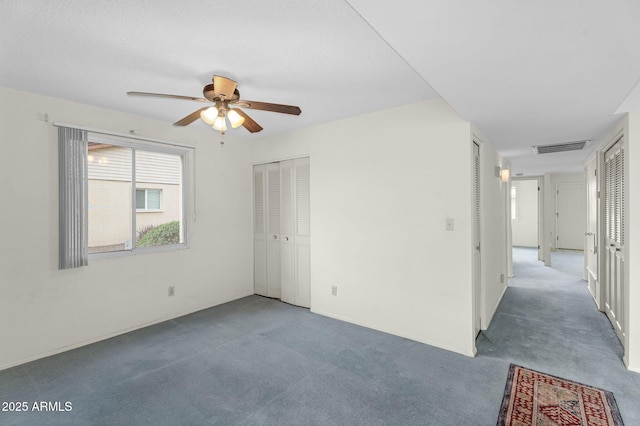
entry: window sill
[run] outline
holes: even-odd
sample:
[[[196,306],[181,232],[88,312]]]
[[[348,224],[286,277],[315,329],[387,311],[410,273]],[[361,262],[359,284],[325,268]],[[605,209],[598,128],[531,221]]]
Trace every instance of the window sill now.
[[[185,243],[180,244],[176,244],[161,246],[138,248],[130,250],[126,250],[89,254],[89,260],[95,260],[111,258],[131,256],[137,256],[137,255],[154,253],[172,251],[184,250],[190,247]]]
[[[163,211],[164,210],[158,209],[136,209],[136,213],[162,213]]]

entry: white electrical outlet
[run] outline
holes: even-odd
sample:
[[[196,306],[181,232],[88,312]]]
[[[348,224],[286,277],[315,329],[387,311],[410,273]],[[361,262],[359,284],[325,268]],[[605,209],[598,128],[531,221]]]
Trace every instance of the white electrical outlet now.
[[[171,297],[175,295],[175,287],[173,286],[169,286],[168,289],[168,296]]]
[[[333,296],[337,296],[337,290],[338,290],[337,286],[333,285],[335,286],[332,286],[332,294]]]

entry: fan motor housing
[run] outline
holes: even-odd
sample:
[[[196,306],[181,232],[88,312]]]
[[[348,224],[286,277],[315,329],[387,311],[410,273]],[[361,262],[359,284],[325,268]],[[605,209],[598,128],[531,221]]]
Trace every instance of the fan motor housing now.
[[[219,96],[215,94],[214,84],[206,84],[203,89],[203,94],[205,98],[212,102],[220,101],[237,102],[240,98],[240,94],[238,90],[239,89],[235,89],[232,97],[223,99]]]

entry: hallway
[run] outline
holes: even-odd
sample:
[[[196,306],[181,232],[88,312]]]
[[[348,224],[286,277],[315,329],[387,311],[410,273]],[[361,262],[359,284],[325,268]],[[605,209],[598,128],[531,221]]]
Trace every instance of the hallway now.
[[[561,251],[552,253],[552,267],[546,267],[537,260],[536,249],[515,247],[513,251],[514,275],[489,329],[479,336],[477,343],[478,357],[494,357],[540,371],[611,391],[615,396],[626,425],[640,424],[640,374],[627,371],[622,362],[623,349],[605,315],[599,312],[582,278],[583,256],[581,252]]]

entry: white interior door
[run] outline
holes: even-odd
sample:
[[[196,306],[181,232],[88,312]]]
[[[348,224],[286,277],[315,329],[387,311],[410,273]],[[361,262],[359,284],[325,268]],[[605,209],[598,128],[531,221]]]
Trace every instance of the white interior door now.
[[[624,215],[625,203],[624,173],[625,163],[623,142],[621,138],[610,148],[604,154],[604,166],[605,240],[605,247],[604,302],[605,311],[622,343],[626,334],[625,313],[626,296],[624,290],[624,270],[625,262],[624,251],[625,219]]]
[[[266,209],[266,166],[263,164],[254,166],[253,170],[254,178],[254,289],[255,293],[264,296],[268,296],[267,287],[267,243],[266,222],[267,218]]]
[[[267,238],[267,255],[266,259],[267,265],[267,297],[280,298],[281,294],[281,276],[280,237],[280,230],[281,226],[280,213],[280,171],[278,162],[266,164],[267,188]]]
[[[588,287],[598,306],[600,306],[600,291],[598,279],[598,251],[597,247],[598,237],[598,213],[599,209],[598,194],[597,159],[595,155],[592,160],[587,164],[585,170],[587,181],[587,228],[585,235],[586,278],[588,282]]]
[[[585,194],[584,185],[579,183],[557,183],[556,188],[556,248],[563,249],[584,250],[584,234],[586,227],[585,213],[586,207]]]
[[[473,219],[474,217],[473,226],[474,230],[473,245],[473,284],[474,306],[474,335],[477,335],[481,329],[481,309],[482,303],[481,280],[481,241],[480,192],[480,151],[478,143],[474,142],[473,147],[474,152],[473,159]]]
[[[538,227],[538,246],[537,244],[538,252],[538,260],[544,262],[544,253],[543,249],[544,229],[543,224],[544,212],[543,179],[538,177],[537,181],[538,203],[538,221],[537,219]]]

